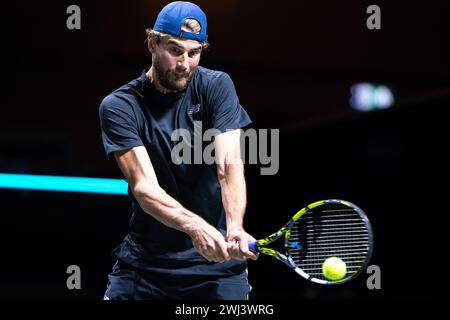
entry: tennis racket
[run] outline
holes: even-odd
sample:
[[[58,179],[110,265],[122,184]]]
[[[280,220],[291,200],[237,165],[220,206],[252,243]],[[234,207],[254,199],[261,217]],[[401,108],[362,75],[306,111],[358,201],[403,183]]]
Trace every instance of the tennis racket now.
[[[279,230],[266,238],[249,243],[249,250],[271,256],[281,261],[304,278],[313,282],[327,285],[344,283],[356,277],[361,271],[365,269],[370,259],[373,249],[373,232],[369,221],[365,213],[355,205],[343,200],[330,199],[315,202],[298,211],[287,224]],[[344,276],[338,280],[330,280],[323,275],[322,268],[324,261],[331,257],[338,257],[346,263],[346,271]],[[282,253],[266,246],[283,236],[285,237],[284,248],[286,252]]]

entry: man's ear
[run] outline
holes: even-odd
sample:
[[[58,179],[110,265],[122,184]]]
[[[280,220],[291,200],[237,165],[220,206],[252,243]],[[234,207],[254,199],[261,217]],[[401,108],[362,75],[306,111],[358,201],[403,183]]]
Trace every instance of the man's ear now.
[[[147,42],[148,50],[152,53],[154,53],[155,49],[156,43],[152,36],[149,34],[147,37]]]

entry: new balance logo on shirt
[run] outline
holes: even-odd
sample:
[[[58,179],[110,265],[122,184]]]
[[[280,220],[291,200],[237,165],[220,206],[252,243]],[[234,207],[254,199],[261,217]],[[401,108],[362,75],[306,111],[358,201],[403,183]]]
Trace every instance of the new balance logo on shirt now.
[[[197,105],[194,105],[190,107],[188,107],[188,111],[187,111],[189,115],[191,115],[200,111],[200,104],[195,104]]]

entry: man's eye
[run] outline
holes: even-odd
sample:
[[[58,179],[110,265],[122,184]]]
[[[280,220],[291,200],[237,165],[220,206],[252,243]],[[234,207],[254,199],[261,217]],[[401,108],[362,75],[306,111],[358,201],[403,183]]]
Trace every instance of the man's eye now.
[[[195,51],[193,51],[188,54],[190,55],[188,56],[193,57],[199,54],[201,52],[197,50]]]
[[[175,47],[171,47],[170,50],[171,52],[175,54],[179,54],[180,52],[180,50],[179,49]]]

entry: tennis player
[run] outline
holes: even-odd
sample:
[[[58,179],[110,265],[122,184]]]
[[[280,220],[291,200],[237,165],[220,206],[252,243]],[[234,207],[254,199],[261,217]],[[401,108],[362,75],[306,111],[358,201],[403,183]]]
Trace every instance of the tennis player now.
[[[240,129],[252,122],[240,104],[232,81],[226,73],[199,67],[200,56],[208,45],[207,20],[203,11],[193,3],[177,1],[166,5],[159,14],[153,28],[147,30],[146,42],[152,58],[152,65],[137,78],[106,96],[100,106],[99,114],[105,151],[108,157],[114,157],[128,182],[133,213],[125,240],[111,253],[116,261],[110,274],[104,299],[248,299],[249,288],[246,259],[257,259],[257,255],[248,250],[248,241],[255,239],[243,229],[243,220],[246,207],[246,187],[243,164],[240,155]],[[172,133],[181,128],[193,136],[201,127],[202,131],[213,128],[219,130],[214,140],[216,162],[211,165],[188,163],[177,164],[172,161],[173,149],[178,142],[173,140]]]

